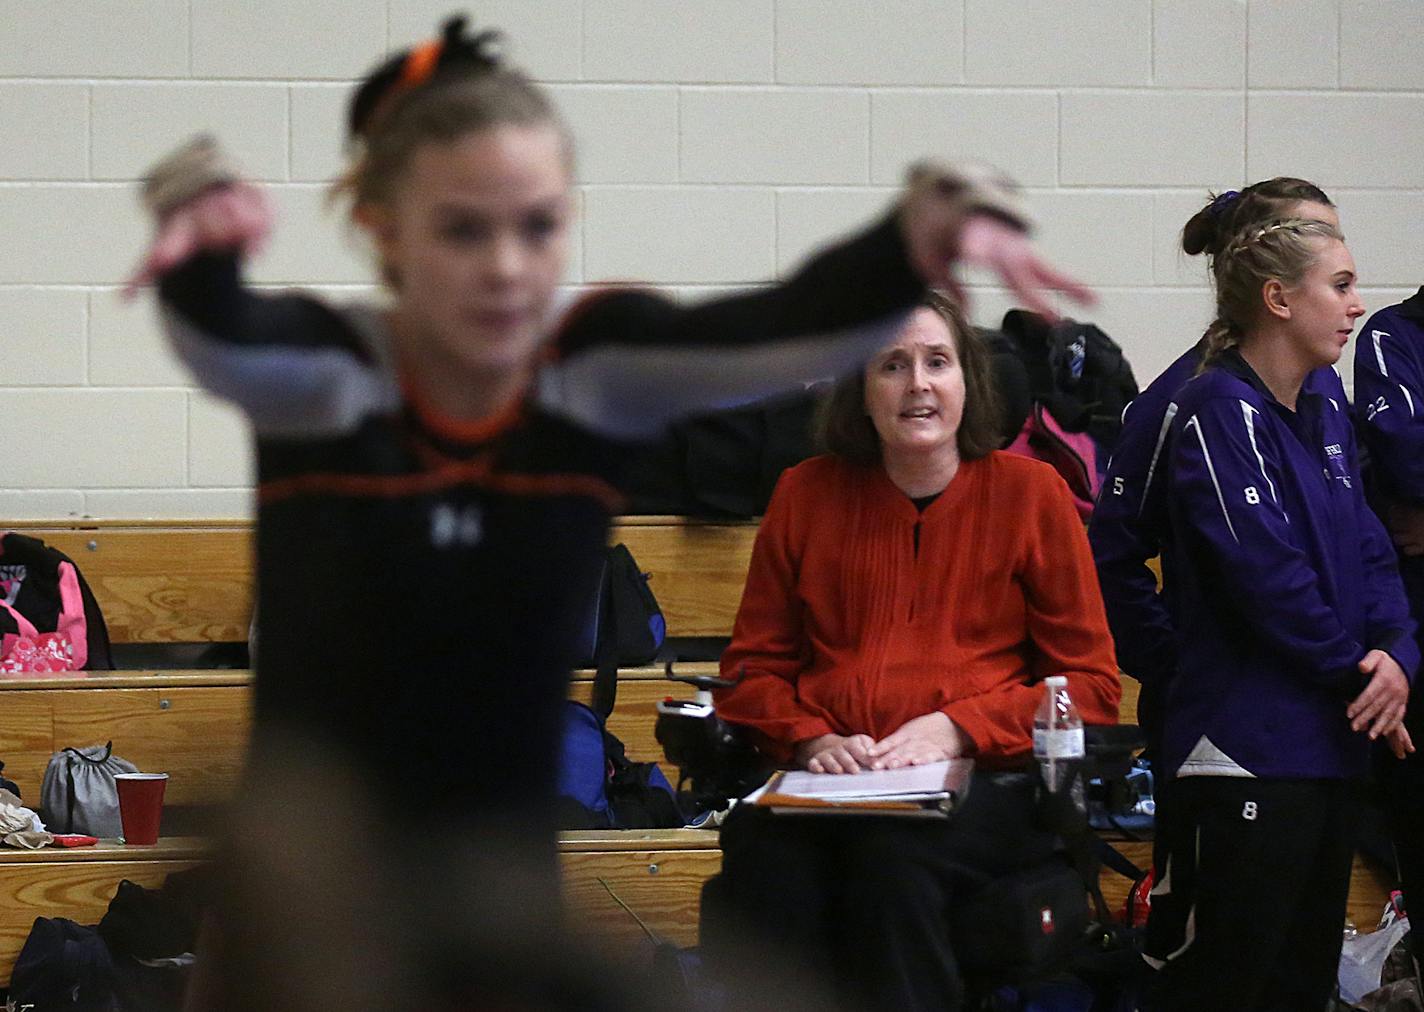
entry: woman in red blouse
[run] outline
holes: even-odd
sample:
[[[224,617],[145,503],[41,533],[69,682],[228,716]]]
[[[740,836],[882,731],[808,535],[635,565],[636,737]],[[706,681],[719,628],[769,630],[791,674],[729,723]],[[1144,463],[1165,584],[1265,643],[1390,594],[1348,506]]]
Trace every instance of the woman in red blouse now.
[[[934,296],[863,372],[837,387],[824,420],[829,452],[783,474],[760,528],[731,644],[722,659],[722,674],[739,682],[718,695],[719,714],[749,729],[758,746],[777,760],[816,772],[850,772],[973,756],[981,768],[1010,766],[1031,751],[1033,716],[1047,675],[1062,674],[1086,723],[1114,723],[1120,694],[1113,649],[1084,530],[1064,481],[1047,464],[999,452],[996,405],[985,351],[951,303]],[[977,776],[964,807],[948,822],[866,819],[806,820],[740,807],[723,827],[725,928],[760,952],[778,951],[774,972],[829,983],[858,1007],[959,1008],[963,991],[946,917],[951,905],[988,880],[1049,858],[1056,844],[1034,821],[1031,776]],[[719,947],[715,925],[708,941],[714,961]]]

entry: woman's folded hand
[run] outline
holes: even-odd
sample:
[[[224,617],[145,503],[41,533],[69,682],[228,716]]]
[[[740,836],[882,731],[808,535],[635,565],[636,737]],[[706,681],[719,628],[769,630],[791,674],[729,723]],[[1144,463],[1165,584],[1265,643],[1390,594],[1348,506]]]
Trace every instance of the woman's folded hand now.
[[[944,713],[935,711],[908,721],[893,733],[871,745],[868,751],[870,769],[893,769],[908,765],[920,765],[958,757],[966,754],[970,743],[958,726]]]
[[[875,740],[864,734],[845,736],[832,733],[806,740],[797,744],[794,756],[798,765],[813,773],[854,773],[869,765],[869,751]]]

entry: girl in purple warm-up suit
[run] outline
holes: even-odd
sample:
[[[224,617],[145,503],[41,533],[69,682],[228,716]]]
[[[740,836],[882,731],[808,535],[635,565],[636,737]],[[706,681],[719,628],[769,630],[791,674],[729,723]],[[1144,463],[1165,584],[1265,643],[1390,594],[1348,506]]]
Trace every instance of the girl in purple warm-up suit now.
[[[1252,225],[1228,239],[1214,261],[1219,313],[1203,340],[1203,369],[1177,392],[1164,412],[1167,433],[1157,466],[1164,468],[1165,524],[1173,549],[1163,560],[1178,656],[1163,711],[1158,775],[1170,781],[1145,954],[1158,973],[1151,1009],[1297,1010],[1323,1008],[1334,986],[1350,873],[1357,798],[1374,740],[1385,740],[1398,756],[1414,748],[1402,721],[1419,650],[1392,547],[1363,497],[1347,403],[1306,386],[1306,376],[1337,361],[1363,309],[1356,292],[1354,263],[1337,227],[1322,221],[1286,218]]]

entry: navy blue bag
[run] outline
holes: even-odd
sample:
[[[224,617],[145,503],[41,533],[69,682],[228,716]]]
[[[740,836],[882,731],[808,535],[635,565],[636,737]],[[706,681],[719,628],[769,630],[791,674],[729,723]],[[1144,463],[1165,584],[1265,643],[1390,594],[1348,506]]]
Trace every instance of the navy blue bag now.
[[[565,705],[562,744],[557,786],[561,807],[559,823],[562,829],[608,828],[612,823],[606,791],[608,773],[603,738],[603,723],[589,706],[570,700]]]
[[[686,826],[671,786],[656,763],[634,763],[624,751],[624,745],[605,726],[618,695],[618,665],[644,665],[657,656],[666,627],[646,577],[625,545],[614,545],[608,552],[585,644],[595,668],[591,707],[570,700],[564,703],[564,730],[557,783],[560,800],[559,827],[568,830],[627,830]]]
[[[560,800],[559,824],[562,829],[669,828],[687,824],[678,809],[674,791],[656,763],[636,763],[627,758],[623,743],[606,729],[605,723],[615,704],[619,663],[635,664],[651,662],[662,642],[665,628],[662,614],[630,552],[621,544],[609,549],[597,603],[590,624],[590,644],[596,666],[591,706],[566,700],[557,788]]]
[[[558,780],[560,829],[595,829],[676,828],[687,824],[677,805],[674,790],[656,763],[628,760],[622,741],[607,731],[600,716],[583,703],[568,700],[565,707],[562,746]]]
[[[32,1007],[37,1010],[69,1010],[73,1012],[111,1012],[115,1009],[113,964],[109,951],[95,929],[64,918],[37,917],[13,968],[8,996],[17,1008]]]
[[[667,625],[648,583],[650,575],[642,573],[627,546],[619,544],[607,548],[598,592],[579,646],[580,665],[597,667],[601,671],[610,666],[616,670],[617,666],[644,665],[654,660],[664,641]],[[611,699],[604,705],[598,694],[602,689],[595,687],[595,709],[602,713],[611,712]]]

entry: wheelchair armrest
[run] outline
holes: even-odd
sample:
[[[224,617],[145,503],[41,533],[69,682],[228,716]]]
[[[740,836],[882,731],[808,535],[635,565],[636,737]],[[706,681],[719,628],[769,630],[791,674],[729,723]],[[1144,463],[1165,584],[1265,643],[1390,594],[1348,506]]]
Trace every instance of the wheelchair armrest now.
[[[1146,746],[1145,734],[1138,725],[1128,724],[1116,724],[1112,725],[1084,725],[1086,755],[1101,759],[1109,759],[1125,756],[1129,757]]]
[[[1095,777],[1108,781],[1124,779],[1131,768],[1134,754],[1146,746],[1145,736],[1138,725],[1086,725],[1084,729],[1085,749],[1084,774],[1089,778]]]
[[[765,781],[773,768],[753,745],[747,729],[722,720],[709,705],[699,704],[690,708],[660,703],[655,735],[668,761],[679,768],[680,782],[689,784],[692,803],[698,808],[725,808],[730,799],[741,797]]]

